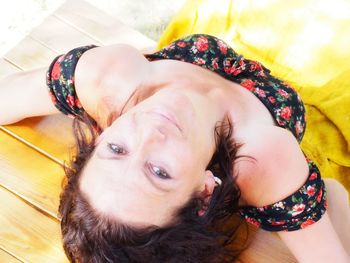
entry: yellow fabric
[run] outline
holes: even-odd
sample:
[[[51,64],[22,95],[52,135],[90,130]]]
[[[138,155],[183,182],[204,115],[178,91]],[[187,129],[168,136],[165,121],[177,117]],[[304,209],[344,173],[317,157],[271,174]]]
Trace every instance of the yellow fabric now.
[[[160,39],[158,47],[161,48],[176,39],[192,33],[204,33],[216,36],[224,40],[238,52],[248,58],[262,62],[276,76],[285,80],[293,85],[299,91],[306,106],[307,114],[307,129],[301,146],[306,154],[317,163],[324,177],[337,178],[350,192],[350,2],[346,0],[297,0],[291,1],[273,0],[188,0],[167,28]]]

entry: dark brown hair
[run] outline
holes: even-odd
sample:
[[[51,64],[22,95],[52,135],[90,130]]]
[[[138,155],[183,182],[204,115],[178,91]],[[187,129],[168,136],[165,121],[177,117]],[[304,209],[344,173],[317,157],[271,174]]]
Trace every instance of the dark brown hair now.
[[[63,245],[67,256],[71,262],[88,263],[111,262],[151,262],[231,262],[238,257],[240,251],[232,248],[238,228],[241,222],[235,215],[237,211],[240,192],[235,180],[233,168],[233,163],[237,156],[238,145],[232,139],[232,125],[228,118],[217,126],[215,130],[216,140],[216,151],[207,168],[222,180],[222,185],[215,188],[209,204],[204,204],[203,200],[195,196],[183,207],[177,211],[177,223],[167,227],[159,227],[151,226],[142,229],[121,223],[114,219],[98,213],[90,204],[79,189],[78,182],[83,168],[94,150],[94,145],[98,132],[94,127],[94,122],[85,116],[82,122],[77,119],[74,120],[73,128],[76,139],[76,155],[65,169],[66,175],[65,185],[60,197],[59,211],[61,219],[61,229],[63,237]],[[203,216],[199,216],[198,212],[204,205],[208,208]]]

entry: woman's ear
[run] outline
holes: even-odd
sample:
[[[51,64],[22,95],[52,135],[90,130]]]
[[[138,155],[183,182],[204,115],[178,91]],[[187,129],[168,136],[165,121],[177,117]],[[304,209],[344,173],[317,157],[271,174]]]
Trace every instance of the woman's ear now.
[[[206,170],[205,172],[204,189],[203,194],[206,196],[210,195],[211,196],[213,192],[216,185],[213,173],[210,170]]]
[[[216,185],[213,173],[209,170],[206,170],[205,173],[205,177],[204,181],[203,190],[201,191],[201,195],[203,199],[203,205],[202,209],[198,211],[198,215],[202,217],[205,213],[207,209],[212,196],[212,194]]]

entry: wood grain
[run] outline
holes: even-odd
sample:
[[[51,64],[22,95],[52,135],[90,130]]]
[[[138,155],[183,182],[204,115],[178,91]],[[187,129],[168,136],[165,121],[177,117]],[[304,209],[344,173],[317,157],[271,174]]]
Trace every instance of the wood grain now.
[[[66,53],[72,49],[80,46],[93,44],[97,45],[101,45],[101,43],[85,34],[79,31],[75,28],[67,24],[54,16],[49,16],[41,25],[33,30],[30,34],[31,37],[41,43],[60,54]]]
[[[21,260],[17,259],[0,248],[0,262],[13,263],[20,263],[25,261],[19,261]]]
[[[74,141],[72,129],[72,120],[63,114],[61,115],[55,115],[43,117],[29,118],[15,124],[4,126],[3,129],[14,136],[18,138],[32,147],[44,153],[44,155],[62,165],[64,161],[70,159],[70,150],[74,145]]]
[[[119,43],[129,44],[141,50],[149,52],[155,48],[156,42],[152,40],[135,30],[125,25],[113,17],[99,10],[82,0],[76,0],[74,1],[68,1],[64,4],[55,12],[55,16],[76,28],[80,31],[83,32],[104,45]]]
[[[0,132],[0,140],[1,144],[0,153],[0,185],[17,195],[19,198],[24,200],[44,213],[56,218],[63,173],[61,166],[46,157],[1,131]]]
[[[286,246],[275,233],[268,232],[260,229],[258,231],[255,227],[250,227],[250,231],[252,236],[251,241],[248,248],[242,254],[240,258],[245,262],[267,263],[297,263],[297,261],[293,255],[290,252]]]
[[[42,67],[48,67],[49,63],[59,54],[47,48],[29,36],[27,36],[13,49],[8,52],[4,57],[10,62],[19,68],[23,70],[29,70]],[[43,81],[45,81],[45,76],[43,76]]]
[[[15,73],[20,71],[20,69],[3,58],[0,58],[0,78],[2,78],[6,76],[7,75]]]
[[[68,262],[61,247],[59,224],[57,221],[45,216],[44,215],[25,203],[15,195],[14,195],[0,186],[0,203],[1,207],[0,220],[0,243],[3,248],[28,262]]]

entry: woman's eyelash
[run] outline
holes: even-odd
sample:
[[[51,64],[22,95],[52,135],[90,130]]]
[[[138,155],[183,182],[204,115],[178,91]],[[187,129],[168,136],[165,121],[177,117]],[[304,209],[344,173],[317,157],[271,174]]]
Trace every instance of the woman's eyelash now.
[[[165,169],[161,168],[162,167],[155,166],[151,164],[150,163],[149,168],[150,170],[153,174],[162,179],[168,179],[172,178],[170,176]]]
[[[127,153],[127,152],[124,147],[121,146],[113,143],[108,143],[108,146],[110,150],[114,153],[119,155],[123,155]]]

